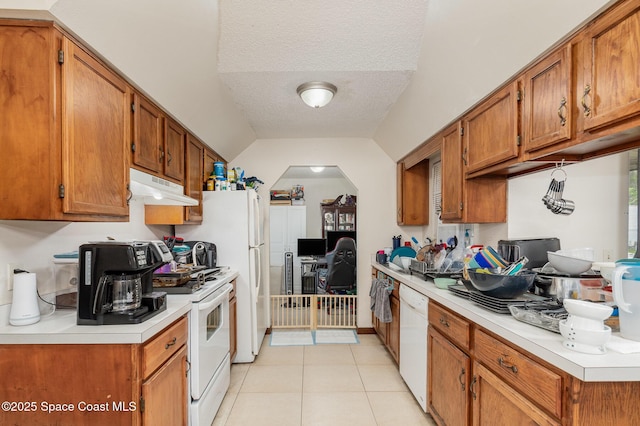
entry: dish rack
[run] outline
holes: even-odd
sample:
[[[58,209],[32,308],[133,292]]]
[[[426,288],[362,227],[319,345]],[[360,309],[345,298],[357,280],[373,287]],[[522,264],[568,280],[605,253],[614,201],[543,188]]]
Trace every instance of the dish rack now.
[[[559,325],[560,321],[567,318],[568,314],[563,307],[551,302],[544,301],[542,302],[527,302],[520,304],[513,304],[509,305],[509,309],[513,317],[520,321],[560,334]]]
[[[446,272],[442,272],[435,269],[429,267],[428,263],[414,259],[411,259],[409,270],[412,275],[415,273],[423,276],[425,280],[431,278],[448,277],[456,279],[462,277],[462,271]]]

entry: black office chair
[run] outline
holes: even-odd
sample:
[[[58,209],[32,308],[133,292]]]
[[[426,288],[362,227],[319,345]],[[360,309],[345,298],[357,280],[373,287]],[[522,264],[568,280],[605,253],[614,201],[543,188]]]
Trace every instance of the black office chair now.
[[[343,237],[338,240],[333,251],[327,253],[326,258],[328,266],[327,279],[326,285],[328,294],[355,294],[356,290],[356,245],[353,238]]]

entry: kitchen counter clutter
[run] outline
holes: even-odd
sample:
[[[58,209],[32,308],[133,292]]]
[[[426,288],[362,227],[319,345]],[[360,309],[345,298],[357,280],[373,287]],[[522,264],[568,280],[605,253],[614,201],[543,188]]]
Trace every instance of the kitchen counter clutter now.
[[[11,326],[8,321],[10,305],[0,306],[0,343],[5,344],[139,344],[145,342],[192,309],[192,300],[205,288],[193,294],[181,295],[168,295],[166,310],[139,324],[109,325],[96,326],[88,325],[77,325],[77,311],[68,309],[57,310],[51,315],[43,315],[40,321],[34,324],[25,326]],[[216,277],[216,285],[229,282],[237,276],[237,271],[228,271]]]
[[[621,382],[640,381],[640,353],[631,353],[625,354],[609,349],[606,354],[598,355],[584,354],[572,351],[563,347],[562,343],[564,339],[561,335],[518,321],[510,315],[492,313],[470,301],[455,295],[451,291],[437,288],[432,281],[426,281],[420,277],[398,272],[372,261],[372,267],[425,295],[430,299],[512,344],[584,382]],[[619,337],[619,333],[613,333],[612,339],[625,343],[634,344],[630,341],[625,341]]]

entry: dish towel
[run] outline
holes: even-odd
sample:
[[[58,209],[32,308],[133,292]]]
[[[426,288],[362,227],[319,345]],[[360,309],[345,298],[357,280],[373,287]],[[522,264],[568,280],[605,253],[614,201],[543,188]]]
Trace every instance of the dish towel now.
[[[392,317],[389,296],[393,289],[393,287],[388,279],[376,279],[378,278],[372,280],[371,290],[369,294],[371,298],[371,310],[374,314],[381,322],[386,323],[392,322]]]

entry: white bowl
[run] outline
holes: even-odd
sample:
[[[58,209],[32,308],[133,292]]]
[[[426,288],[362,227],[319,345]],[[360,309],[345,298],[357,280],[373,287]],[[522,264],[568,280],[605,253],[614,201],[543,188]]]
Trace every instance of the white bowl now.
[[[579,352],[591,354],[602,354],[606,353],[605,345],[609,340],[611,336],[611,328],[602,324],[602,328],[598,330],[586,330],[579,328],[572,327],[566,323],[569,320],[561,320],[559,323],[559,328],[561,335],[566,338],[563,342],[563,346],[569,349]]]
[[[595,252],[593,248],[575,248],[573,249],[561,249],[556,251],[556,253],[571,257],[593,261],[595,260]]]
[[[596,303],[584,300],[568,299],[563,299],[563,305],[569,314],[575,317],[580,317],[597,321],[601,323],[611,315],[613,311],[613,307],[600,303]]]
[[[549,262],[557,271],[573,275],[578,275],[590,270],[593,261],[580,258],[568,256],[561,253],[548,251],[547,253]]]

